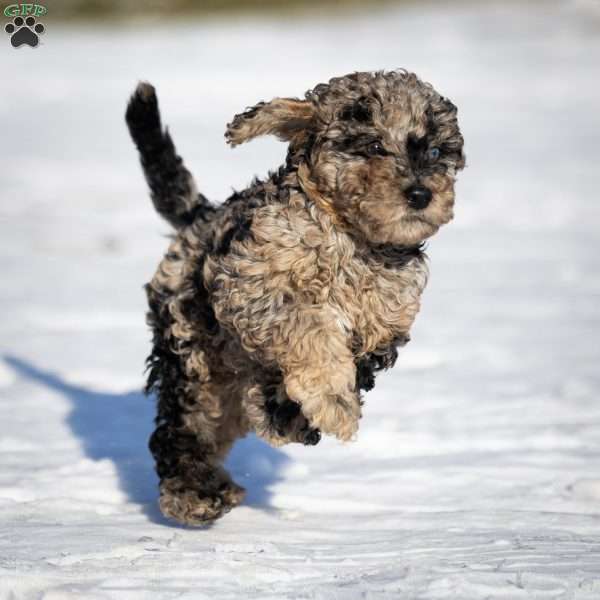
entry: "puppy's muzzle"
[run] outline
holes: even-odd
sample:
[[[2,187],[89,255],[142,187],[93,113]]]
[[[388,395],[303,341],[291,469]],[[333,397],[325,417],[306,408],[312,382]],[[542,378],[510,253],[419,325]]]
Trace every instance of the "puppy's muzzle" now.
[[[431,191],[426,187],[419,185],[413,185],[406,189],[404,193],[408,201],[410,207],[417,210],[421,210],[427,207],[431,201],[432,195]]]

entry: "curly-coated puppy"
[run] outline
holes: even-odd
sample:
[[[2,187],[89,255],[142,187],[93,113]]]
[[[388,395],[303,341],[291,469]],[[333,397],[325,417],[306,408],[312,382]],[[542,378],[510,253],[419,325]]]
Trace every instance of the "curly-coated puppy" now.
[[[316,444],[322,431],[347,441],[356,433],[361,415],[360,391],[373,388],[375,372],[394,365],[398,345],[406,343],[428,275],[421,243],[453,217],[455,175],[464,166],[463,143],[454,105],[411,72],[354,73],[316,86],[303,99],[281,98],[259,103],[235,117],[227,127],[226,140],[234,146],[268,133],[290,143],[285,166],[218,205],[212,205],[198,190],[161,124],[154,87],[141,82],[128,105],[127,121],[138,150],[156,209],[177,231],[147,290],[150,309],[148,320],[154,332],[147,389],[158,394],[158,416],[150,444],[160,480],[160,506],[164,514],[186,524],[201,524],[216,519],[241,501],[245,490],[233,482],[221,464],[234,441],[251,430],[274,445],[292,442]]]

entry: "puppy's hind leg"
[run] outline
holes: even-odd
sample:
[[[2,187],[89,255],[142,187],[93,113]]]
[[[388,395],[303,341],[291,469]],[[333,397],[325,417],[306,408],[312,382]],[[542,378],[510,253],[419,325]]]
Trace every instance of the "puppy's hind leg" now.
[[[208,523],[222,516],[243,500],[244,490],[232,481],[222,465],[223,459],[234,438],[240,434],[239,420],[231,424],[227,433],[222,432],[223,419],[227,417],[226,405],[223,401],[224,388],[223,383],[207,376],[202,377],[189,366],[194,365],[196,370],[209,372],[208,365],[203,360],[203,352],[178,354],[173,351],[174,340],[163,332],[172,330],[169,325],[171,316],[157,301],[151,289],[149,295],[151,310],[149,319],[154,328],[154,346],[148,362],[149,370],[147,392],[155,392],[158,397],[157,427],[150,439],[149,447],[156,463],[156,470],[160,480],[160,507],[163,515],[188,525],[200,525]]]
[[[208,523],[222,516],[240,503],[244,498],[245,490],[234,482],[224,468],[222,463],[233,442],[244,433],[239,416],[231,413],[228,400],[222,396],[227,392],[226,384],[215,381],[199,382],[193,385],[191,394],[189,387],[170,386],[162,387],[162,379],[159,388],[159,411],[156,429],[150,439],[150,449],[156,461],[156,469],[160,479],[160,507],[163,515],[188,525],[200,525]],[[169,365],[164,359],[160,365],[168,369]],[[177,373],[172,369],[167,377]],[[178,396],[172,395],[172,391],[176,391]]]
[[[150,449],[156,461],[156,467],[160,480],[160,510],[166,516],[187,525],[203,525],[218,519],[242,501],[245,493],[243,488],[234,483],[221,465],[215,445],[201,442],[198,436],[180,428],[175,428],[167,424],[162,424],[157,427],[150,440]]]

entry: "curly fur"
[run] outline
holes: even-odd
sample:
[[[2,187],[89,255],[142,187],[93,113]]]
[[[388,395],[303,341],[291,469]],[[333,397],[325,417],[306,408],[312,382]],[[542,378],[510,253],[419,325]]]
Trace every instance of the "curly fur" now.
[[[303,100],[280,98],[248,108],[227,126],[226,138],[232,146],[270,133],[289,143],[287,161],[279,170],[215,207],[198,192],[166,132],[162,130],[154,89],[147,82],[139,85],[128,106],[127,122],[138,149],[156,208],[176,229],[176,234],[147,289],[154,340],[147,389],[158,394],[157,428],[149,441],[160,480],[160,505],[164,514],[189,525],[213,521],[241,501],[244,493],[221,466],[233,442],[252,430],[275,446],[291,442],[318,443],[321,431],[347,441],[356,434],[362,406],[360,392],[372,389],[376,372],[394,366],[398,346],[407,342],[428,274],[421,243],[453,217],[455,173],[464,166],[463,140],[458,127],[455,106],[409,72],[354,73],[314,87]],[[410,202],[410,186],[423,186],[431,192],[429,205],[416,209]]]

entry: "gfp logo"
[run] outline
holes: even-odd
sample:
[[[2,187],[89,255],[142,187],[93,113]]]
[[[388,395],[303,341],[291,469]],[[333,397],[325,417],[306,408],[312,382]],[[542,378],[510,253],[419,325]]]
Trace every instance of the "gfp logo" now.
[[[37,21],[37,17],[43,16],[47,13],[47,9],[44,5],[23,3],[21,4],[12,4],[5,8],[4,13],[6,17],[12,18],[12,22],[5,25],[5,32],[11,36],[10,40],[13,47],[17,48],[23,45],[28,45],[35,48],[39,43],[39,35],[45,33],[45,26],[41,23]]]

